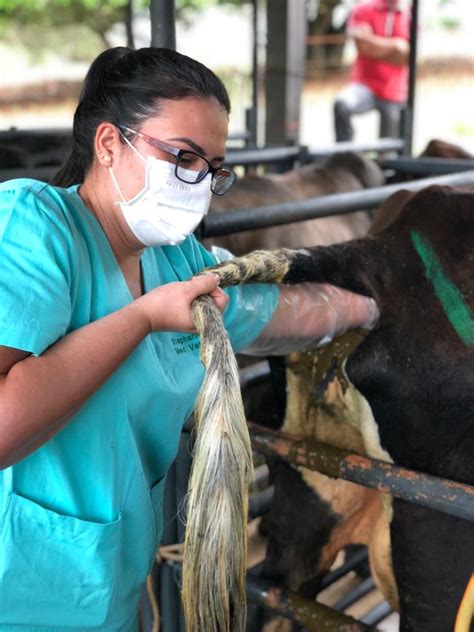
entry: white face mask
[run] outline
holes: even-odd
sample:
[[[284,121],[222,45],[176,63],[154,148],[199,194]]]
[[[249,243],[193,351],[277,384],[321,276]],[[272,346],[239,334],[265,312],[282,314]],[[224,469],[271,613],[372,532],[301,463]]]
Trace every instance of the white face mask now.
[[[147,246],[175,245],[184,241],[194,230],[208,211],[211,195],[211,174],[207,175],[201,182],[193,184],[184,183],[175,176],[175,164],[150,156],[145,158],[127,141],[130,146],[146,163],[146,174],[144,187],[132,200],[126,201],[118,184],[111,167],[109,169],[112,179],[123,201],[118,203],[129,227],[140,242]]]

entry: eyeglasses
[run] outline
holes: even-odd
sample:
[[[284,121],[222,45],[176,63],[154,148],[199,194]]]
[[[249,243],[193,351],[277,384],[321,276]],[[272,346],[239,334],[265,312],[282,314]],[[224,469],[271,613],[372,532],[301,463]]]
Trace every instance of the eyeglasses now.
[[[174,156],[176,160],[175,170],[175,174],[178,179],[186,183],[193,184],[200,183],[210,172],[212,176],[211,183],[211,191],[217,195],[222,195],[227,192],[235,180],[236,176],[233,171],[220,167],[214,167],[206,158],[195,152],[188,150],[178,149],[166,143],[141,132],[136,131],[124,126],[117,126],[119,130],[129,132],[139,137],[152,146]]]

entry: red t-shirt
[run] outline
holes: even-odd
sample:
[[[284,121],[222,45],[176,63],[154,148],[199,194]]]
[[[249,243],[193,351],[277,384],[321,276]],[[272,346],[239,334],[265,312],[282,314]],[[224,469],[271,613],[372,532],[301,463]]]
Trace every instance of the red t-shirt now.
[[[406,102],[408,89],[408,68],[406,64],[402,66],[371,59],[362,55],[358,55],[353,67],[351,79],[355,82],[361,83],[369,87],[376,96],[383,99],[399,102]],[[385,37],[397,37],[410,40],[410,18],[409,13],[398,8],[388,7],[386,0],[370,0],[355,6],[348,21],[348,30],[363,23],[369,24],[374,34]]]

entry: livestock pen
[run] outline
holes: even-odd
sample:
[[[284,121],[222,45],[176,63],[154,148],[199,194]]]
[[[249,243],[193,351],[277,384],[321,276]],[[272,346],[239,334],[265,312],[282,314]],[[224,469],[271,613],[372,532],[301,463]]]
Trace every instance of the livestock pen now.
[[[180,552],[175,550],[175,545],[181,543],[184,537],[184,527],[180,518],[186,492],[191,459],[190,452],[192,426],[191,422],[182,435],[180,450],[175,465],[169,473],[165,505],[165,527],[160,562],[153,571],[158,587],[162,632],[177,632],[185,629],[180,609]],[[370,630],[391,610],[384,602],[364,614],[361,623],[355,623],[341,612],[374,587],[370,576],[335,604],[339,611],[335,613],[312,602],[306,602],[258,579],[258,567],[249,570],[247,588],[250,605],[248,632],[261,631],[261,616],[265,608],[294,620],[303,617],[305,627],[310,630],[338,630],[350,620],[354,630]],[[291,204],[269,206],[258,209],[238,209],[225,215],[207,217],[200,229],[200,237],[216,236],[255,228],[279,225],[311,218],[354,212],[363,209],[374,208],[402,185],[392,184],[378,188],[349,194],[338,194]],[[271,164],[281,169],[338,151],[349,149],[368,152],[400,151],[403,145],[397,140],[389,139],[372,145],[357,145],[322,148],[292,147],[268,148],[261,150],[240,149],[229,152],[230,164],[244,167]],[[458,186],[474,183],[473,160],[454,161],[427,159],[413,159],[402,156],[381,162],[388,170],[421,175],[457,171],[453,175],[432,177],[403,184],[403,188],[414,190],[436,183]],[[426,494],[426,484],[440,484],[431,495],[431,500],[440,510],[472,520],[473,489],[466,486],[454,486],[458,492],[457,499],[453,498],[451,481],[436,481],[410,473],[410,487],[408,499],[414,503]],[[322,588],[326,588],[352,569],[360,568],[366,558],[366,553],[359,551],[323,579]],[[57,167],[31,167],[0,171],[0,181],[22,176],[37,177],[48,180]],[[270,379],[267,364],[260,363],[241,370],[242,389],[249,389],[254,382]],[[258,428],[253,434],[255,451],[281,452],[281,442]],[[271,501],[272,489],[268,486],[250,497],[250,514],[252,518],[261,515]],[[366,485],[386,485],[387,481],[380,483],[370,467],[364,469],[367,475]],[[144,606],[144,627],[151,630],[153,617]],[[443,495],[447,487],[451,493],[447,502],[443,502]],[[324,446],[319,446],[320,462],[324,459]],[[406,498],[406,490],[390,490]],[[298,450],[313,450],[313,446],[299,446]],[[401,482],[407,482],[406,472],[402,472]],[[347,476],[342,465],[338,476]],[[340,455],[341,464],[348,455]],[[309,613],[309,620],[304,618]]]
[[[267,608],[303,625],[310,632],[323,629],[338,631],[350,622],[351,630],[370,630],[390,612],[389,605],[383,602],[365,614],[359,623],[340,613],[373,587],[373,580],[369,577],[336,604],[339,612],[334,612],[311,601],[307,602],[259,579],[258,568],[249,569],[247,585],[248,598],[251,605],[249,611],[248,632],[261,631],[263,607]],[[208,216],[201,228],[201,237],[207,237],[298,221],[335,214],[349,213],[378,206],[387,196],[400,188],[398,183],[366,191],[328,196],[290,205],[274,205],[258,209],[239,209],[222,216]],[[184,529],[179,517],[187,487],[187,476],[191,462],[190,451],[192,424],[183,433],[181,447],[176,463],[169,476],[165,507],[165,528],[161,563],[154,571],[158,579],[161,625],[163,632],[177,632],[185,629],[180,610],[179,586],[180,582],[180,557],[174,555],[174,546],[183,540]],[[404,471],[397,477],[392,466],[381,464],[382,469],[395,484],[390,487],[391,493],[415,503],[427,497],[427,485],[434,486],[428,500],[439,510],[473,521],[474,489],[468,486],[453,487],[452,481],[433,480],[425,475]],[[426,178],[403,184],[404,189],[417,190],[435,183],[461,187],[474,182],[473,162],[468,160],[458,166],[468,170],[464,173]],[[252,433],[255,450],[288,456],[288,450],[282,452],[280,438],[258,427]],[[441,173],[449,168],[448,163],[418,160],[412,163],[400,159],[402,170],[418,174]],[[253,382],[269,379],[269,370],[264,362],[242,369],[241,378],[243,389],[250,388]],[[365,556],[360,550],[339,568],[329,573],[322,582],[323,589],[335,582],[345,573],[360,566]],[[256,517],[266,510],[271,499],[272,488],[266,488],[250,497],[250,517]],[[357,479],[362,485],[387,487],[387,477],[383,480],[377,478],[377,467],[370,463],[364,468],[365,480]],[[243,163],[255,165],[259,163],[257,152],[242,152]],[[296,156],[294,148],[286,153],[281,149],[281,160],[287,164]],[[332,470],[332,475],[347,477],[350,469],[342,465]],[[308,451],[315,447],[300,444],[298,453],[308,462]],[[318,445],[319,467],[325,460],[326,448]],[[266,157],[263,152],[261,160],[278,163],[271,151]],[[337,464],[342,464],[347,456],[335,454]],[[397,168],[396,160],[388,165],[390,169]],[[446,490],[451,491],[446,500]],[[237,156],[233,164],[239,164]],[[290,450],[294,457],[296,450]],[[455,488],[459,494],[453,494]]]
[[[315,462],[322,472],[327,465],[329,474],[354,479],[364,484],[390,490],[393,494],[414,502],[422,501],[443,511],[472,520],[473,489],[405,470],[400,471],[387,464],[359,460],[357,455],[337,452],[322,445],[296,444],[289,439],[260,428],[252,428],[253,442],[256,453],[266,452],[290,459],[303,459],[304,463]],[[157,630],[158,612],[154,609],[158,595],[162,632],[185,631],[180,604],[181,566],[180,544],[184,537],[182,514],[191,462],[192,426],[191,420],[181,436],[180,450],[174,466],[169,474],[165,502],[165,529],[158,563],[152,572],[159,588],[156,594],[151,579],[148,586],[151,599],[149,603],[144,602],[142,612],[143,632]],[[374,585],[370,576],[335,603],[331,610],[282,591],[279,586],[260,580],[258,567],[249,569],[247,581],[248,600],[252,606],[249,612],[247,632],[256,632],[262,629],[262,615],[265,609],[280,613],[289,620],[298,621],[308,630],[372,630],[390,609],[386,603],[381,603],[375,608],[365,612],[358,623],[342,612]],[[240,209],[224,217],[209,217],[201,226],[200,237],[224,234],[330,215],[337,215],[375,207],[399,186],[391,185],[358,194],[341,194],[284,206],[268,206],[263,209]],[[410,82],[410,107],[408,111],[405,141],[390,139],[375,146],[310,148],[297,146],[290,147],[268,148],[259,152],[246,148],[229,153],[229,163],[245,169],[265,163],[282,170],[297,163],[302,164],[313,158],[327,156],[338,150],[353,149],[357,151],[400,151],[411,146],[416,46],[412,46]],[[402,172],[414,174],[418,177],[455,171],[457,175],[420,180],[403,188],[418,188],[435,182],[458,185],[474,182],[473,161],[463,161],[456,164],[444,162],[414,161],[402,157],[382,164],[392,173]],[[40,163],[30,163],[24,168],[0,172],[0,180],[26,176],[47,180],[58,170]],[[250,517],[260,516],[267,509],[272,497],[272,487],[263,487],[262,480],[255,480],[255,492],[250,498]],[[359,569],[366,559],[365,551],[358,551],[323,579],[321,588],[330,586],[351,569]],[[243,391],[259,381],[268,381],[271,377],[267,364],[258,363],[240,371]],[[257,479],[265,479],[264,467],[257,469]],[[413,34],[417,23],[416,17],[413,21]],[[173,39],[165,44],[175,47]],[[243,137],[246,141],[251,133],[246,132]],[[161,32],[169,36],[170,28]],[[162,21],[172,21],[173,15]],[[155,26],[154,35],[160,34]],[[447,488],[450,496],[445,498]]]

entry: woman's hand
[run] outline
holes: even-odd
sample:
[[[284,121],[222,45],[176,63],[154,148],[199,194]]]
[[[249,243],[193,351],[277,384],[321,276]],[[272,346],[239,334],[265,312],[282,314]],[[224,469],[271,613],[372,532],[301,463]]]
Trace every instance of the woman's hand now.
[[[171,283],[155,288],[134,301],[133,308],[139,309],[149,324],[150,331],[177,331],[196,332],[191,316],[191,304],[200,295],[208,294],[214,301],[218,309],[223,313],[228,301],[228,297],[218,286],[219,279],[218,275],[210,273],[193,277],[188,281]]]

